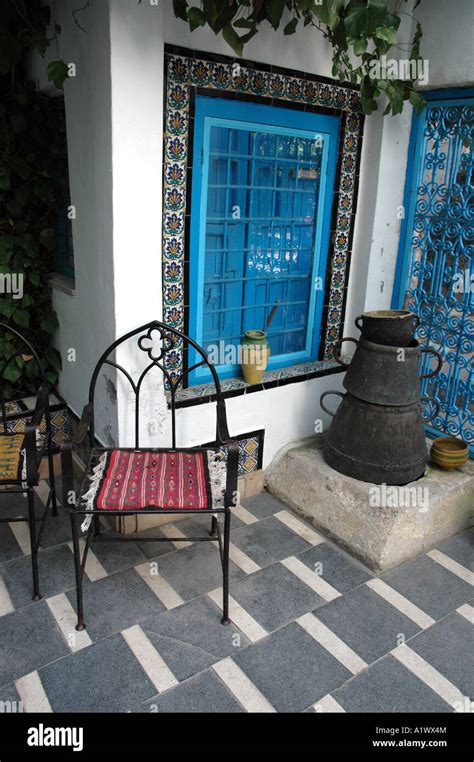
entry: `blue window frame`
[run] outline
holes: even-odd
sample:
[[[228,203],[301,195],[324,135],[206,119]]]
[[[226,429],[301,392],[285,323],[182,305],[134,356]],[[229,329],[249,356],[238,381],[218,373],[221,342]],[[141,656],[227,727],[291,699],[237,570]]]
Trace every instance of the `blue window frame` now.
[[[318,358],[324,289],[340,125],[339,118],[256,104],[197,96],[195,107],[190,239],[189,333],[211,354],[219,347],[225,352],[225,361],[216,367],[222,379],[239,374],[238,347],[245,330],[262,329],[276,300],[281,301],[268,333],[271,352],[268,370]],[[190,372],[189,384],[206,382],[208,375],[202,367]],[[199,360],[190,352],[189,367]]]

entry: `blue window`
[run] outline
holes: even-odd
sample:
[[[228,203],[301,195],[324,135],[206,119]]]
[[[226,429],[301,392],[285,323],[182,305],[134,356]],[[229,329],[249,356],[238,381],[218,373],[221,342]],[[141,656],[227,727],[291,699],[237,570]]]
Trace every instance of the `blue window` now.
[[[339,119],[295,110],[198,96],[196,100],[193,157],[190,247],[189,332],[214,358],[219,347],[223,362],[216,367],[221,378],[239,375],[238,348],[245,330],[264,328],[273,305],[279,300],[279,306],[268,332],[271,353],[268,370],[317,359],[324,297],[324,288],[339,131]],[[207,381],[206,371],[200,368],[190,374],[190,384]],[[198,360],[190,353],[189,366]]]

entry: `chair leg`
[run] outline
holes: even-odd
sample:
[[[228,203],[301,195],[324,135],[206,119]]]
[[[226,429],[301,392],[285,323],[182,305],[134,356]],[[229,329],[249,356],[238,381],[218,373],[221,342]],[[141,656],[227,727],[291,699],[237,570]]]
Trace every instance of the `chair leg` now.
[[[211,530],[209,534],[211,536],[216,536],[217,534],[217,517],[213,515],[211,519]]]
[[[29,522],[32,567],[33,589],[32,601],[39,601],[42,597],[39,591],[38,555],[38,547],[36,527],[35,502],[34,490],[32,488],[27,491],[28,500]]]
[[[76,630],[80,631],[84,630],[86,626],[84,622],[83,611],[83,591],[82,587],[83,579],[83,574],[81,566],[81,561],[79,540],[78,521],[82,519],[71,512],[71,520],[74,558],[76,585],[77,615],[77,621]]]
[[[230,533],[230,527],[231,513],[229,508],[226,508],[224,520],[223,556],[223,616],[220,622],[224,625],[229,625],[230,623],[228,607],[229,591],[229,555]]]
[[[100,518],[97,514],[93,518],[94,536],[97,537],[99,536],[101,531]]]
[[[52,514],[55,518],[59,515],[57,502],[56,491],[55,479],[54,474],[54,464],[51,443],[49,440],[48,445],[48,462],[50,485],[51,496],[52,510]]]

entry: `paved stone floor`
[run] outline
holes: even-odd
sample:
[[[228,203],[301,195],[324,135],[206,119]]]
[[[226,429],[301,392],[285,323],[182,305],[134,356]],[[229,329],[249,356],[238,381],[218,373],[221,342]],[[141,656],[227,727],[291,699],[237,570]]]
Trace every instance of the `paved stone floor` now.
[[[231,538],[231,627],[220,625],[221,574],[218,550],[212,543],[94,544],[88,559],[85,586],[86,632],[75,632],[73,562],[68,514],[49,520],[41,541],[40,566],[43,600],[32,603],[28,532],[26,524],[0,524],[0,702],[21,702],[22,711],[195,712],[313,712],[435,712],[466,711],[474,694],[474,669],[472,649],[474,529],[446,540],[430,552],[378,577],[265,492],[235,510]],[[207,520],[192,517],[162,529],[162,533],[202,534]],[[27,502],[20,496],[8,505],[5,498],[0,503],[4,515],[21,514]],[[47,485],[43,482],[37,491],[44,496]]]

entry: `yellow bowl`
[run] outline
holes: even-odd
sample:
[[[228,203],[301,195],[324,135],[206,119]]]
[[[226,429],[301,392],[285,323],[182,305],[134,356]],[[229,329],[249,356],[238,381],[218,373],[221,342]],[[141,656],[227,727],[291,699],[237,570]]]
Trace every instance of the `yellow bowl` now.
[[[430,454],[433,461],[442,468],[446,470],[453,470],[463,465],[468,459],[468,447],[462,440],[451,437],[441,437],[434,440]]]

